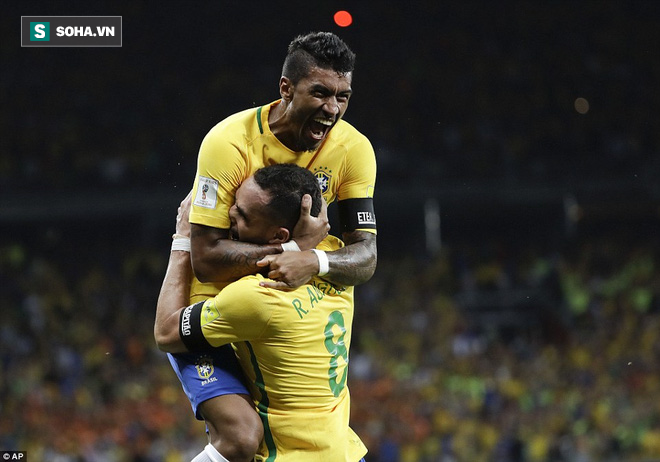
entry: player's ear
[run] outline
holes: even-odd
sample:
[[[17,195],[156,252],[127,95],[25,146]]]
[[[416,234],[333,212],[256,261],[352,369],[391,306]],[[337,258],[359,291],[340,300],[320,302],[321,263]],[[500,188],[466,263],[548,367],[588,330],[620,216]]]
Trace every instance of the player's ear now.
[[[286,102],[292,101],[293,96],[293,85],[290,79],[284,76],[282,76],[280,80],[279,86],[281,98]]]
[[[279,244],[289,241],[290,233],[288,229],[283,227],[279,227],[276,231],[272,239],[267,243],[272,244],[278,243]]]

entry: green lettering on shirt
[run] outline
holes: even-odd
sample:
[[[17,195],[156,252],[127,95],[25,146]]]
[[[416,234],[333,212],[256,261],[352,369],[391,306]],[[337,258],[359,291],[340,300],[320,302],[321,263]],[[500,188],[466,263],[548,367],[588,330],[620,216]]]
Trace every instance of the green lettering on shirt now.
[[[311,286],[315,289],[313,291],[312,288],[308,286],[307,289],[309,295],[310,303],[310,308],[314,308],[314,303],[318,303],[321,298],[323,297],[323,293],[318,290],[315,286]]]
[[[308,311],[302,308],[302,302],[298,299],[297,298],[292,301],[292,304],[301,319],[303,318],[303,315],[308,313]]]
[[[341,295],[345,288],[336,287],[326,282],[322,282],[312,281],[312,285],[326,295]]]

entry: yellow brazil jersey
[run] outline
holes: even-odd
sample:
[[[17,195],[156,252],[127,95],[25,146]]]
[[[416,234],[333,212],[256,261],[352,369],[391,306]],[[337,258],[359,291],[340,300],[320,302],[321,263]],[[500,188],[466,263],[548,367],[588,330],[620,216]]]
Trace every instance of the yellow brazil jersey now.
[[[262,275],[245,277],[227,286],[215,297],[204,302],[200,314],[201,332],[208,343],[217,346],[233,342],[240,362],[247,378],[251,395],[264,424],[265,436],[256,459],[260,461],[336,461],[358,462],[366,453],[366,448],[357,435],[349,428],[350,396],[346,384],[353,312],[353,288],[338,288],[317,278],[293,291],[274,290],[258,286]]]
[[[373,197],[376,174],[376,164],[374,151],[368,139],[348,123],[341,120],[334,126],[320,147],[316,151],[294,152],[281,143],[270,130],[267,119],[271,109],[281,101],[276,101],[268,105],[243,111],[229,117],[212,128],[202,142],[198,158],[197,171],[193,188],[193,202],[190,215],[191,223],[226,229],[230,228],[229,210],[234,202],[234,195],[240,184],[261,167],[278,163],[293,163],[313,171],[319,181],[324,198],[329,204],[335,200],[358,199]],[[223,285],[203,284],[194,279],[191,291],[191,302],[199,301],[217,294]],[[374,228],[364,231],[375,232]]]

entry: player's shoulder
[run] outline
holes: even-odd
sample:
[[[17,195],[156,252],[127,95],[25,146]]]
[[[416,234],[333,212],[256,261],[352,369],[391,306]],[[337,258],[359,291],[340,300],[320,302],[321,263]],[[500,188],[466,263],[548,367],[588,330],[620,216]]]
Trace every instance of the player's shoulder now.
[[[210,129],[205,137],[206,141],[210,141],[220,139],[226,139],[227,136],[232,136],[243,137],[253,130],[253,125],[256,125],[256,118],[257,108],[251,108],[233,114],[227,117],[215,125]]]
[[[349,146],[364,144],[371,144],[367,137],[351,124],[343,119],[340,119],[330,133],[336,142]]]
[[[223,290],[227,295],[234,295],[239,293],[244,295],[249,294],[254,294],[258,295],[261,291],[262,287],[259,284],[264,278],[260,273],[255,275],[247,275],[227,285]]]
[[[354,161],[359,161],[361,158],[366,160],[375,158],[375,154],[373,146],[367,137],[352,125],[342,119],[331,130],[328,141],[335,147],[345,152],[346,156]]]

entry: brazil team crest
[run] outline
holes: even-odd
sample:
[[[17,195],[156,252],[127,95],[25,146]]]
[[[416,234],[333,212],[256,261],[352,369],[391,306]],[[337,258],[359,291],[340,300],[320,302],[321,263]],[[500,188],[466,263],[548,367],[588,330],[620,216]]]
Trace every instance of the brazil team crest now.
[[[319,167],[314,173],[318,181],[322,194],[325,194],[329,190],[331,178],[332,178],[331,171],[324,167]]]
[[[214,370],[213,362],[211,357],[207,356],[202,356],[196,361],[195,366],[199,377],[203,379],[207,379],[213,374]]]

